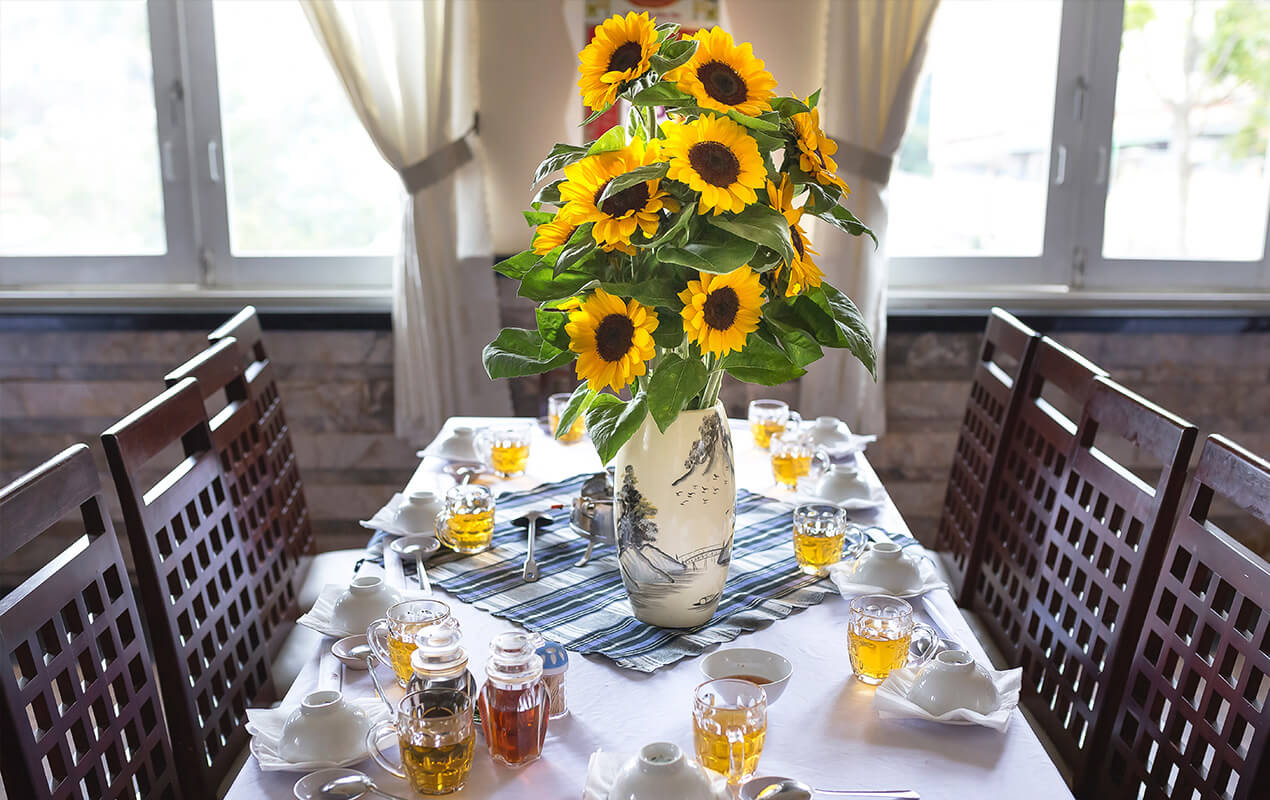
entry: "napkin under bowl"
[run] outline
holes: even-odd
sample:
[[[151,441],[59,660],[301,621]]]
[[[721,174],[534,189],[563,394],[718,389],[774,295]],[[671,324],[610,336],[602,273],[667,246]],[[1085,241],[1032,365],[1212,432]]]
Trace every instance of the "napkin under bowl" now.
[[[885,594],[903,598],[916,598],[932,590],[948,588],[948,584],[941,578],[934,562],[928,557],[923,556],[917,559],[920,584],[907,591],[895,592],[889,587],[857,582],[856,578],[851,575],[854,561],[843,561],[828,567],[829,576],[843,597],[848,599],[858,596],[870,594]],[[921,547],[907,549],[921,551]]]
[[[279,745],[284,725],[291,714],[299,707],[295,703],[267,709],[247,708],[248,723],[246,727],[251,736],[250,751],[256,758],[263,771],[288,771],[307,772],[323,768],[352,766],[370,757],[364,742],[356,753],[351,753],[343,760],[332,762],[325,761],[291,762],[282,758],[279,753]],[[376,696],[345,700],[350,704],[362,710],[373,725],[389,717],[390,711]]]
[[[615,780],[627,762],[631,761],[631,755],[596,750],[590,757],[582,800],[610,800],[610,790]],[[732,800],[725,777],[716,773],[710,773],[714,778],[714,792],[716,800]]]
[[[334,612],[336,603],[348,586],[339,584],[325,584],[311,609],[296,619],[297,623],[315,630],[324,635],[339,638],[366,633],[366,629],[358,630],[348,630],[336,624],[334,620]],[[428,595],[418,590],[396,590],[403,600],[427,599]]]
[[[1013,711],[1019,704],[1022,670],[1018,668],[1007,670],[986,670],[998,692],[1000,704],[996,710],[985,714],[962,708],[952,710],[940,715],[933,715],[909,699],[909,693],[918,675],[920,667],[906,667],[891,672],[875,692],[872,704],[881,719],[919,719],[955,725],[980,725],[1004,732],[1007,728]]]
[[[398,536],[413,535],[436,535],[433,526],[429,526],[427,530],[418,531],[412,530],[400,523],[397,518],[397,511],[404,501],[404,495],[400,493],[395,493],[386,505],[381,508],[368,520],[362,520],[358,523],[364,528],[375,531],[384,531],[389,534]]]

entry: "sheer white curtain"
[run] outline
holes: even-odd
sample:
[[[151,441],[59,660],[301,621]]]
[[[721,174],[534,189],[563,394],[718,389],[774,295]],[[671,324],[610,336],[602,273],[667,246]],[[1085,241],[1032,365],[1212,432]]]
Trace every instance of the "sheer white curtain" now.
[[[878,234],[881,245],[877,250],[867,237],[847,237],[821,226],[814,241],[823,254],[818,261],[830,281],[856,301],[872,333],[878,353],[877,383],[846,351],[826,351],[826,357],[812,365],[801,384],[799,408],[805,416],[832,415],[843,417],[855,431],[885,433],[884,360],[886,328],[886,241],[887,215],[886,190],[892,163],[908,121],[913,92],[925,54],[927,37],[939,0],[831,0],[827,8],[825,72],[822,95],[822,127],[840,144],[836,157],[840,174],[853,190],[845,204]]]
[[[393,341],[396,434],[415,440],[430,438],[449,415],[503,415],[512,411],[506,382],[491,383],[481,367],[481,348],[497,334],[499,319],[478,142],[473,132],[477,93],[477,3],[460,0],[301,0],[312,27],[336,70],[361,121],[383,157],[402,174],[408,196],[403,215],[401,247],[394,264]]]

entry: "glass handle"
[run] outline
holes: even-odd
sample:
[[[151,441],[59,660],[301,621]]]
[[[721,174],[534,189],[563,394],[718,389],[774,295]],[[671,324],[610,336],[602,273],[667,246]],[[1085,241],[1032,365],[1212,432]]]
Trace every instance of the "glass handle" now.
[[[380,618],[371,623],[366,632],[368,643],[372,651],[381,663],[391,664],[391,658],[388,650],[388,646],[385,640],[388,634],[388,619]]]
[[[786,430],[792,430],[796,431],[800,429],[803,421],[803,419],[799,413],[791,409],[789,412],[788,418],[785,424]]]
[[[831,459],[827,452],[822,449],[816,449],[813,453],[813,461],[815,465],[811,472],[811,477],[817,477],[830,471],[833,467]]]
[[[403,772],[401,764],[394,764],[380,749],[378,741],[390,732],[396,733],[395,724],[390,720],[381,720],[372,727],[367,735],[366,742],[367,748],[374,760],[383,768],[402,780],[409,780],[407,775]]]
[[[940,636],[934,628],[923,623],[915,623],[913,627],[912,636],[910,643],[909,659],[906,666],[913,667],[920,666],[931,660],[939,649]],[[919,637],[926,642],[925,646],[921,649],[916,657],[913,656],[913,644],[919,641]]]

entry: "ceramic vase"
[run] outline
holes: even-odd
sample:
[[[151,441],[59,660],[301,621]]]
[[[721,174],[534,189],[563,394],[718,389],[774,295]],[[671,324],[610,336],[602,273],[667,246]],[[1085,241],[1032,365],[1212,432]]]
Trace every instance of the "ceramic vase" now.
[[[614,525],[621,573],[634,615],[643,622],[666,628],[691,628],[707,623],[716,610],[729,569],[735,520],[736,485],[732,440],[722,404],[709,409],[683,411],[663,434],[649,415],[635,434],[619,450],[615,459],[614,494],[615,504]]]

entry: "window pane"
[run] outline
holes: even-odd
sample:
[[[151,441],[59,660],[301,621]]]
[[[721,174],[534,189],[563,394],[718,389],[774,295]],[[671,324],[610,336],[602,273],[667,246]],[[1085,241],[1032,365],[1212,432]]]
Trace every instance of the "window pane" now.
[[[911,118],[892,174],[888,245],[891,256],[1039,256],[1043,248],[1050,147],[1061,15],[1061,0],[944,0],[936,13],[923,72],[918,81]]]
[[[55,0],[4,0],[0,16],[0,253],[7,255],[137,255],[166,253],[166,245],[147,13],[144,0],[101,0],[91,3]]]
[[[392,254],[398,243],[403,188],[395,172],[383,161],[356,116],[333,69],[319,45],[299,3],[294,0],[268,0],[248,3],[216,0],[214,12],[231,249],[235,255]]]
[[[1270,3],[1200,0],[1192,2],[1128,0],[1126,6],[1115,106],[1111,168],[1106,210],[1103,252],[1109,258],[1260,260],[1266,233],[1268,185],[1267,140],[1270,136]]]

